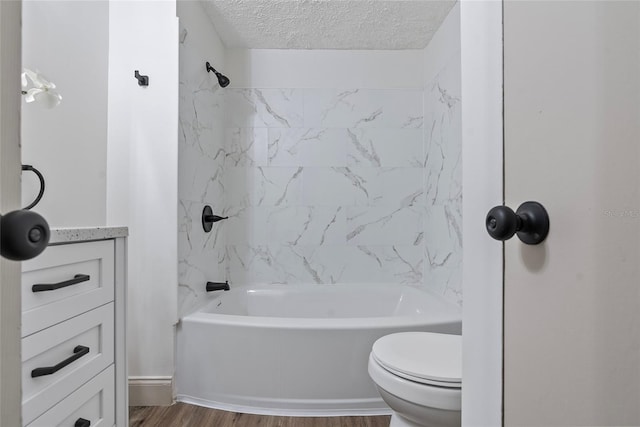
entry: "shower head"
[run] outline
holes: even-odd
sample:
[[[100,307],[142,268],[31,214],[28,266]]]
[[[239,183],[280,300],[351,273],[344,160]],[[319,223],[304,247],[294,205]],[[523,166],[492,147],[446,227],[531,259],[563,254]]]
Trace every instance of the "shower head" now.
[[[225,76],[219,72],[217,71],[211,66],[209,62],[206,62],[206,68],[207,72],[213,72],[216,76],[218,80],[220,86],[223,88],[227,87],[230,83],[230,80]]]
[[[223,88],[227,87],[230,83],[230,80],[225,76],[221,74],[216,72],[216,75],[218,79],[219,85]]]

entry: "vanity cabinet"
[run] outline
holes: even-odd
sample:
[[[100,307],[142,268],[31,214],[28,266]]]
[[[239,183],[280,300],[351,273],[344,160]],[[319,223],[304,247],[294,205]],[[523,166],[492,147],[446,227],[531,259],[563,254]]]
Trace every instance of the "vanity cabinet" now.
[[[70,426],[124,426],[128,426],[125,319],[126,272],[126,228],[121,228],[53,229],[50,246],[38,257],[23,263],[22,284],[22,412],[23,426],[33,427]]]

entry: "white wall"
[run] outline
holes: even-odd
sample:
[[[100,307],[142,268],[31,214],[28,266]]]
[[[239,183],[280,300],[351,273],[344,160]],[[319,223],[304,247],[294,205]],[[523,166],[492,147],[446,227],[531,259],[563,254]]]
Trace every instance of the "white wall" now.
[[[130,228],[128,273],[129,283],[128,327],[130,375],[171,380],[174,370],[174,325],[176,321],[177,246],[176,229],[177,220],[178,26],[175,1],[24,1],[23,60],[25,67],[40,71],[56,84],[63,97],[61,105],[49,111],[40,105],[23,103],[22,119],[23,163],[32,164],[45,175],[47,185],[44,200],[35,208],[55,227],[65,226],[126,225]],[[23,173],[23,205],[29,203],[37,193],[37,181],[31,173]],[[139,87],[133,75],[136,69],[150,76],[150,87]]]
[[[201,224],[202,209],[206,205],[210,205],[216,214],[222,214],[225,207],[224,166],[225,161],[224,138],[225,89],[220,87],[214,74],[206,72],[205,63],[209,61],[214,68],[226,73],[225,48],[199,2],[189,1],[178,1],[178,14],[180,21],[180,67],[179,136],[179,165],[178,186],[179,198],[178,241],[178,314],[182,316],[196,309],[208,300],[205,288],[206,281],[220,282],[226,279],[225,259],[226,222],[215,223],[210,233],[205,233]]]
[[[503,139],[502,118],[502,3],[493,1],[463,1],[461,5],[461,33],[462,95],[464,99],[462,110],[462,159],[464,166],[463,182],[464,194],[463,198],[464,258],[463,281],[464,285],[463,336],[463,377],[462,404],[463,426],[502,426],[502,281],[502,245],[487,237],[484,221],[489,208],[502,203],[502,143]]]
[[[381,50],[324,50],[230,49],[227,53],[227,69],[222,71],[231,78],[230,88],[262,88],[266,89],[279,88],[301,89],[308,88],[334,88],[387,89],[420,88],[423,82],[423,64],[420,50],[387,51]]]
[[[23,4],[23,66],[42,73],[56,85],[63,98],[62,103],[54,109],[47,109],[37,103],[22,103],[22,163],[34,165],[46,178],[46,191],[40,204],[34,209],[42,214],[52,227],[104,225],[106,220],[107,89],[108,78],[109,6],[108,1],[41,1],[25,0]],[[23,172],[23,207],[30,203],[38,193],[39,183],[33,172]]]
[[[129,376],[171,381],[174,371],[174,325],[176,321],[177,246],[176,227],[177,223],[178,101],[178,24],[175,1],[117,1],[111,3],[110,16],[109,109],[107,207],[107,223],[111,225],[128,225],[130,232],[129,242],[128,277],[129,286],[128,316]],[[134,77],[134,69],[150,77],[149,87],[140,87]]]
[[[425,85],[429,84],[453,58],[460,56],[461,42],[461,38],[460,31],[461,27],[460,20],[460,2],[457,2],[453,7],[434,35],[430,42],[424,50],[423,76]]]

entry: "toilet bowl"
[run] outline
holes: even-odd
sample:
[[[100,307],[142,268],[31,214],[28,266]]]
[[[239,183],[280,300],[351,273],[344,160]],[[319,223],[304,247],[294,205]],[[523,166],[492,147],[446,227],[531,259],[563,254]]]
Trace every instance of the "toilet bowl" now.
[[[388,335],[377,340],[374,344],[369,358],[368,371],[383,399],[393,411],[390,427],[446,427],[461,426],[461,399],[462,343],[461,336],[422,332],[407,332]]]

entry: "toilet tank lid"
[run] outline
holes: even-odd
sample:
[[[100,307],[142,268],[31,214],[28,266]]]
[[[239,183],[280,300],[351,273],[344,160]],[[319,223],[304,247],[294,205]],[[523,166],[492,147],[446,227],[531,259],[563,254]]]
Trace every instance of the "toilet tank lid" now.
[[[372,349],[373,356],[384,368],[403,377],[421,379],[449,383],[461,383],[462,375],[462,337],[458,335],[453,335],[423,332],[404,332],[384,336],[375,342]]]

